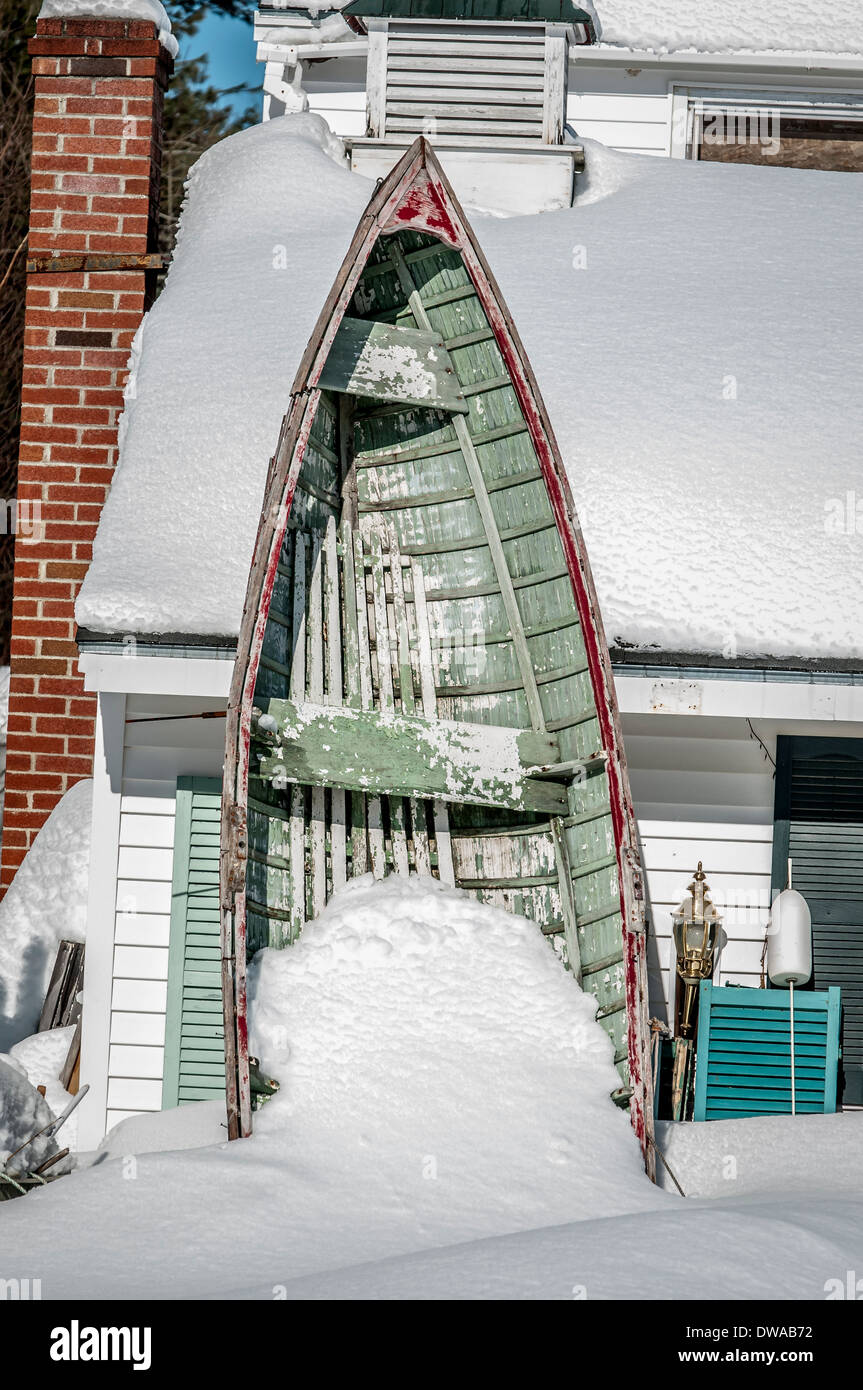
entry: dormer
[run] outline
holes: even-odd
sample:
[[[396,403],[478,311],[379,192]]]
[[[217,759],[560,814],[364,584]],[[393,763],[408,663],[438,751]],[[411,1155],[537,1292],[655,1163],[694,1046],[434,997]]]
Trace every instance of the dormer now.
[[[565,140],[569,45],[593,42],[591,16],[568,0],[353,0],[341,14],[362,22],[368,33],[366,136],[347,140],[353,169],[372,178],[384,176],[415,137],[423,133],[436,149],[462,201],[471,206],[509,213],[542,211],[571,205],[575,170],[581,166],[581,149]]]

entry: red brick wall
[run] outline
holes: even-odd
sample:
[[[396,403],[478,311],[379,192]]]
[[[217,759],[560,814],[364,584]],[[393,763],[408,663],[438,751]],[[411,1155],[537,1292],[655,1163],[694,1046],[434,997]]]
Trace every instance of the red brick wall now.
[[[116,460],[117,426],[131,341],[150,297],[151,274],[134,269],[31,274],[28,281],[22,392],[22,413],[12,625],[11,674],[0,892],[4,892],[39,828],[68,787],[91,774],[96,703],[78,675],[73,604],[91,556],[93,539]],[[35,88],[29,257],[86,254],[140,255],[155,249],[163,94],[172,63],[150,21],[71,18],[39,20],[31,43]]]

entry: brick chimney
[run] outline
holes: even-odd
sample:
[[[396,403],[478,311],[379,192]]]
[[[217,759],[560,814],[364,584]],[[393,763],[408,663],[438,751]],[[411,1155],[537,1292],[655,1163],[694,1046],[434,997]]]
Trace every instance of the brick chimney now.
[[[163,99],[173,62],[153,20],[88,18],[83,0],[80,16],[38,19],[36,35],[30,42],[35,82],[31,201],[12,622],[11,671],[0,892],[4,892],[42,823],[70,785],[91,775],[96,705],[78,673],[73,604],[92,553],[92,542],[116,463],[118,423],[131,341],[151,298],[154,281]]]

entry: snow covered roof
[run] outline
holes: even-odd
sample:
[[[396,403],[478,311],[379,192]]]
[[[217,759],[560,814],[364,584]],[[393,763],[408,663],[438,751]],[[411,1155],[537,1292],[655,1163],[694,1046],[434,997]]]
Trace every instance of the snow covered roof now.
[[[692,52],[726,54],[747,53],[863,55],[863,9],[858,0],[819,0],[805,7],[796,0],[755,0],[747,5],[738,0],[618,0],[563,0],[560,10],[571,15],[569,22],[577,22],[576,9],[591,16],[600,45],[660,54]],[[368,5],[351,5],[354,14],[403,13],[411,7],[404,2],[391,6],[384,0],[371,0]],[[307,7],[307,0],[277,0],[272,4],[258,7],[264,14]],[[343,0],[325,0],[321,13],[347,9]],[[439,7],[444,14],[449,7],[445,0]],[[426,8],[423,17],[433,17]]]
[[[744,658],[863,659],[863,506],[855,498],[863,417],[859,379],[863,279],[858,230],[859,184],[854,175],[647,159],[586,142],[588,174],[574,208],[533,218],[471,218],[532,360],[572,480],[611,645]],[[266,473],[297,365],[373,187],[327,155],[338,146],[320,118],[306,113],[255,126],[213,147],[195,167],[168,284],[139,332],[115,478],[76,611],[81,626],[98,631],[233,636],[238,629]]]
[[[858,0],[821,0],[804,7],[798,0],[758,0],[746,5],[737,0],[617,0],[594,0],[586,5],[596,13],[600,43],[648,52],[759,53],[811,52],[851,55],[863,54],[863,11]]]
[[[177,41],[173,36],[169,17],[160,0],[44,0],[37,18],[87,18],[137,20],[149,20],[158,26],[160,41],[175,59],[179,50]]]

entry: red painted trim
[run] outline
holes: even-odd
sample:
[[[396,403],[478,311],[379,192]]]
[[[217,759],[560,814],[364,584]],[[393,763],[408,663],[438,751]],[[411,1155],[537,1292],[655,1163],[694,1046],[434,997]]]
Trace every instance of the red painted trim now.
[[[315,391],[306,404],[293,455],[284,492],[279,504],[278,520],[273,533],[249,655],[239,715],[236,799],[238,805],[248,807],[248,797],[252,706],[264,637],[274,590],[278,563],[292,505],[296,485],[321,393]],[[251,1132],[251,1108],[246,987],[247,941],[246,894],[241,890],[236,893],[234,903],[235,1005],[236,1015],[238,1084],[241,1135],[247,1137]]]

